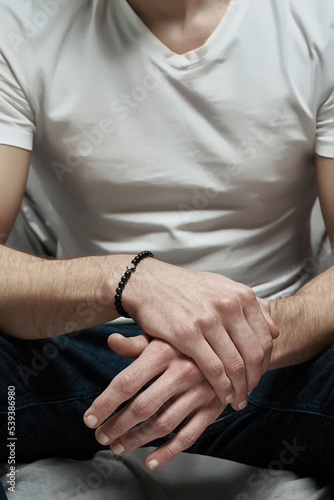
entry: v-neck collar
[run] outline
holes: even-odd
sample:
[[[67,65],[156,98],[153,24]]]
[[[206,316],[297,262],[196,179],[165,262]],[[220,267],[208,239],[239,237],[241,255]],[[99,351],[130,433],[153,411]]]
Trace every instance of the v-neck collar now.
[[[221,48],[222,44],[222,37],[227,39],[228,32],[232,28],[237,17],[238,11],[243,0],[231,0],[231,1],[223,17],[218,25],[203,45],[184,54],[179,54],[174,52],[158,39],[133,10],[126,0],[118,0],[119,6],[131,32],[135,38],[140,37],[140,44],[145,47],[150,54],[161,59],[162,57],[167,64],[177,69],[186,69],[203,64],[206,60],[210,59],[217,48]]]

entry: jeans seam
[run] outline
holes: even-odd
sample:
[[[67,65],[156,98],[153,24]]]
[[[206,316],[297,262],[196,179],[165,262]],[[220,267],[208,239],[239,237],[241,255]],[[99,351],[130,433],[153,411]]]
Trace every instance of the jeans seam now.
[[[95,390],[93,394],[90,394],[86,396],[83,395],[78,397],[79,396],[73,396],[63,399],[57,399],[53,401],[49,401],[39,402],[32,403],[21,406],[16,406],[16,411],[19,411],[24,409],[42,406],[77,401],[85,401],[88,399],[96,398],[103,390],[101,387]],[[7,415],[7,411],[0,411],[0,415]]]
[[[302,413],[306,414],[315,415],[327,418],[334,419],[334,413],[332,414],[325,413],[315,409],[315,410],[306,409],[298,408],[280,408],[267,404],[252,400],[249,404],[261,409],[281,412],[288,413]]]

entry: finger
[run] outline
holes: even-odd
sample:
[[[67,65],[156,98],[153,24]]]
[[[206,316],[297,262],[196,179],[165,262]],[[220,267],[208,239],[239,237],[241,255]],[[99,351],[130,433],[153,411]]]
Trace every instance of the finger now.
[[[239,300],[242,316],[241,321],[245,320],[248,324],[250,329],[244,330],[241,329],[240,316],[234,317],[239,321],[234,321],[227,329],[230,333],[237,324],[239,324],[238,331],[234,330],[233,340],[242,356],[248,369],[249,385],[249,390],[253,390],[262,375],[268,370],[273,343],[272,336],[267,322],[263,314],[262,309],[253,291],[246,287],[239,294]],[[261,365],[260,376],[258,369],[259,363]],[[246,337],[242,334],[246,332]]]
[[[262,375],[268,370],[272,348],[273,340],[267,323],[265,319],[258,301],[254,293],[246,287],[237,301],[230,299],[228,306],[231,313],[224,317],[224,325],[235,346],[238,350],[245,365],[248,390],[247,392],[251,392],[257,385]]]
[[[156,414],[159,409],[180,389],[180,383],[177,372],[173,375],[170,370],[166,370],[155,382],[126,405],[127,406],[113,416],[97,429],[96,434],[96,439],[102,444],[108,444],[114,441],[126,433],[135,426],[149,419]],[[182,419],[186,417],[182,416]]]
[[[258,346],[262,347],[262,360],[261,375],[267,372],[269,368],[270,359],[273,346],[273,341],[271,333],[269,329],[268,324],[263,314],[260,306],[257,300],[252,306],[248,308],[244,308],[244,314],[245,318],[254,334],[254,338],[257,338]],[[254,364],[256,365],[261,355],[260,351],[256,349],[254,343],[254,349],[253,354]],[[253,389],[254,387],[250,388]]]
[[[118,333],[114,333],[108,337],[108,344],[111,350],[120,356],[125,358],[132,359],[139,357],[139,356],[149,344],[150,340],[149,336],[145,334],[133,337],[126,337]]]
[[[238,372],[242,373],[242,368],[241,359],[243,364],[243,372],[245,376],[246,384],[246,396],[255,389],[266,369],[267,362],[264,347],[264,339],[252,329],[241,310],[242,314],[234,318],[233,324],[226,321],[226,329],[233,345],[238,352],[239,358],[234,352],[228,357],[222,347],[218,348],[217,354],[225,360],[225,368],[227,375],[232,381],[233,386],[236,390],[236,384],[239,381],[234,381],[234,372]],[[270,353],[272,340],[269,334],[266,339],[269,343]],[[242,403],[239,409],[245,406]],[[231,405],[236,409],[236,404]],[[225,344],[222,345],[225,349]]]
[[[219,413],[212,418],[212,414],[208,412],[205,416],[201,411],[191,416],[178,432],[173,437],[150,454],[149,454],[145,460],[146,467],[150,470],[156,470],[172,460],[180,453],[190,448],[197,440],[212,421],[219,416]]]
[[[140,425],[133,428],[112,443],[111,448],[117,454],[123,454],[143,446],[154,440],[167,436],[173,431],[199,407],[199,400],[203,406],[201,409],[201,418],[197,423],[195,440],[204,430],[223,410],[225,406],[221,404],[214,394],[209,384],[205,381],[201,386],[196,387],[196,390],[180,393],[176,396],[172,398],[157,412],[149,419]]]
[[[161,374],[166,368],[168,364],[168,357],[171,347],[166,343],[161,340],[158,346],[159,350],[158,353],[153,341],[134,362],[115,377],[101,395],[96,398],[91,407],[84,413],[84,421],[87,426],[91,428],[95,428],[102,424],[106,419],[110,417],[120,405],[131,398],[146,384],[151,380]],[[159,364],[156,363],[157,354],[159,354]]]
[[[258,335],[253,331],[243,314],[238,317],[236,317],[232,324],[226,324],[229,340],[232,344],[230,356],[227,356],[225,349],[230,343],[226,340],[218,349],[217,354],[225,360],[225,367],[227,375],[232,381],[233,387],[236,388],[236,384],[240,382],[240,378],[236,379],[235,375],[239,373],[244,375],[246,384],[244,394],[245,396],[257,386],[263,373],[263,366],[264,354],[263,347]],[[243,385],[240,390],[244,389]]]
[[[235,393],[230,378],[227,376],[224,364],[212,348],[206,339],[202,337],[196,344],[196,350],[188,353],[188,355],[194,360],[205,377],[213,388],[220,401],[224,404],[230,404],[235,398]]]
[[[236,346],[232,341],[226,330],[222,329],[219,333],[219,341],[217,344],[217,335],[215,332],[214,339],[210,340],[210,334],[206,334],[206,339],[211,348],[219,358],[220,362],[224,367],[226,375],[231,383],[234,398],[230,405],[236,410],[242,410],[248,405],[248,397],[247,393],[249,392],[247,380],[247,371],[244,360],[242,358]],[[245,321],[243,327],[248,326]]]
[[[268,325],[271,335],[273,340],[276,340],[279,336],[279,330],[278,328],[273,321],[270,315],[264,310],[263,309],[263,313]]]
[[[270,302],[269,300],[257,298],[257,299],[259,303],[263,314],[266,320],[272,336],[273,340],[277,339],[279,335],[279,330],[278,328],[275,324],[271,316],[270,311]]]

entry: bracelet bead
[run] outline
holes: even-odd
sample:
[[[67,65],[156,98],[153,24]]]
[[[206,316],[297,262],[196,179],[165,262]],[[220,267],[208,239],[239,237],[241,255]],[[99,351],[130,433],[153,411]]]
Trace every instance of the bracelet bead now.
[[[152,252],[147,250],[140,253],[135,257],[132,260],[130,264],[126,266],[126,270],[121,278],[117,288],[116,289],[115,299],[114,304],[117,311],[120,315],[126,318],[130,318],[129,314],[126,312],[121,303],[122,295],[124,288],[132,273],[136,270],[136,266],[140,263],[140,261],[147,257],[154,257]]]

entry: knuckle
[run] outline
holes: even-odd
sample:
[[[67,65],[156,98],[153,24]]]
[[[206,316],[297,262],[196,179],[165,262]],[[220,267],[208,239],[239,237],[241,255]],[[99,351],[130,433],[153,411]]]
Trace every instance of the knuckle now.
[[[155,417],[152,417],[143,422],[140,427],[141,429],[141,430],[146,437],[152,436],[155,434],[156,430],[155,421]]]
[[[175,347],[171,344],[167,342],[163,341],[159,341],[158,352],[160,357],[161,355],[162,359],[164,359],[168,360],[173,356],[174,356],[176,351]]]
[[[112,436],[119,436],[123,435],[126,430],[123,425],[119,422],[118,421],[114,421],[112,424],[112,432],[108,432],[111,430],[103,426],[101,429],[105,434],[112,434]]]
[[[189,431],[184,432],[180,437],[180,442],[183,450],[187,449],[193,445],[196,441],[198,436],[197,435],[195,432],[192,432],[188,430]]]
[[[127,373],[121,373],[117,379],[117,386],[121,394],[127,397],[130,397],[137,392],[137,381],[135,377],[129,372]]]
[[[214,361],[216,362],[212,362],[208,367],[208,374],[209,374],[211,378],[216,379],[224,376],[225,374],[225,370],[224,366],[222,362]]]
[[[207,304],[200,309],[200,311],[196,311],[190,323],[190,327],[188,330],[188,341],[193,345],[205,336],[205,333],[209,327],[211,329],[219,326],[219,314],[216,312],[219,311],[219,307],[220,299],[213,298],[209,304]]]
[[[127,430],[122,424],[116,421],[117,422],[112,422],[112,426],[109,421],[107,421],[95,431],[95,437],[97,438],[98,434],[101,432],[108,436],[111,442],[120,437],[124,435]]]
[[[154,410],[152,406],[152,402],[141,396],[136,399],[133,403],[132,408],[132,412],[134,417],[141,420],[145,420],[154,414]]]
[[[106,397],[101,397],[100,399],[95,401],[93,413],[96,414],[103,416],[110,416],[111,411],[111,406],[110,399]]]
[[[238,299],[234,296],[225,296],[220,299],[220,309],[228,313],[229,314],[237,314],[240,310],[240,305]]]
[[[131,450],[139,448],[141,445],[142,447],[142,442],[140,438],[133,432],[131,432],[127,437],[127,449]]]
[[[207,327],[211,327],[214,321],[215,321],[216,315],[213,310],[205,309],[205,310],[201,312],[200,316],[195,319],[197,320],[194,320],[193,327],[195,334],[200,335],[202,331],[206,329]]]
[[[260,349],[256,349],[252,356],[252,365],[256,367],[260,367],[262,365],[264,358],[265,353],[264,350]]]
[[[229,396],[231,393],[233,389],[231,381],[226,377],[226,380],[223,385],[222,383],[221,389],[221,393],[225,395],[225,397]]]
[[[196,364],[191,360],[185,359],[187,360],[183,360],[182,365],[182,367],[180,371],[180,375],[186,379],[191,379],[199,375],[200,371]]]
[[[157,431],[159,435],[159,437],[163,437],[167,435],[171,432],[172,432],[175,426],[174,425],[171,420],[170,420],[166,418],[157,418],[155,422],[155,426]]]
[[[173,450],[173,448],[169,445],[167,444],[164,449],[165,452],[168,458],[167,457],[167,461],[170,461],[174,459],[177,454],[177,452]]]
[[[232,363],[227,372],[229,377],[239,378],[244,374],[245,370],[245,365],[242,359],[240,358],[238,358]]]
[[[253,290],[250,288],[244,285],[241,285],[239,291],[239,295],[244,305],[250,305],[255,303],[256,301],[256,296]]]

